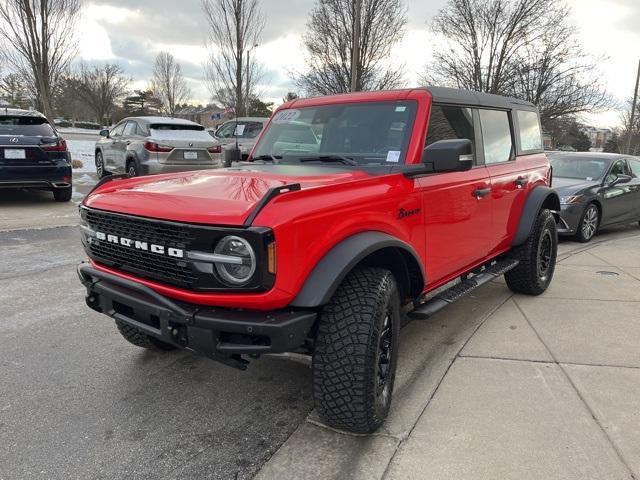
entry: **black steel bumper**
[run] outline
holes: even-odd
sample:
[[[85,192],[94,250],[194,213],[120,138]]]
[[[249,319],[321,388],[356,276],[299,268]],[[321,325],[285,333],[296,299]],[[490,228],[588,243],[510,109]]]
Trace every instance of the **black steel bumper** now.
[[[234,367],[244,369],[248,362],[241,358],[242,354],[284,353],[294,351],[304,344],[317,316],[316,311],[300,310],[287,310],[267,312],[252,312],[231,310],[176,302],[141,284],[96,269],[85,263],[78,265],[78,274],[87,291],[86,302],[90,308],[141,330],[147,334],[178,347],[184,348]]]

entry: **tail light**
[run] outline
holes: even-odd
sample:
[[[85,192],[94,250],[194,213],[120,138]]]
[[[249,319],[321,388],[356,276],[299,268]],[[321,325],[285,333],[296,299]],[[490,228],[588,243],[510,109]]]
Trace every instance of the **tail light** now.
[[[210,153],[212,153],[217,154],[222,153],[222,146],[220,145],[215,145],[217,146],[210,147],[206,150]]]
[[[51,144],[47,144],[41,145],[42,149],[48,152],[66,152],[67,150],[67,145],[65,140],[61,138],[55,143]]]
[[[149,151],[151,152],[166,153],[170,152],[175,148],[173,147],[159,144],[152,142],[148,141],[144,143],[144,148]]]

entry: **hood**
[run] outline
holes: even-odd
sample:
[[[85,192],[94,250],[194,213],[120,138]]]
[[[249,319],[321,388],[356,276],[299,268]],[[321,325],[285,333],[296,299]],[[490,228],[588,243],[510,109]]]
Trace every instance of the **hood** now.
[[[84,206],[138,216],[192,223],[235,226],[241,225],[271,188],[299,182],[303,190],[352,181],[370,176],[362,171],[337,168],[285,165],[257,165],[230,169],[185,172],[127,179],[118,179],[105,183],[84,199]],[[297,194],[288,191],[287,195]]]
[[[560,196],[566,196],[575,194],[583,190],[599,186],[601,181],[598,179],[588,181],[584,179],[578,179],[562,177],[557,177],[553,177],[552,187],[557,191]]]

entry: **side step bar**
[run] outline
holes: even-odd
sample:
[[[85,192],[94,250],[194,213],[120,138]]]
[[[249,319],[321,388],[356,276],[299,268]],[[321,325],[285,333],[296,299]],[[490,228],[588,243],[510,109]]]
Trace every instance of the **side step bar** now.
[[[414,309],[406,314],[413,319],[428,319],[441,309],[465,296],[469,294],[481,286],[511,270],[519,264],[519,260],[500,260],[484,266],[474,272],[468,277],[461,282],[441,292],[422,303],[418,303]]]

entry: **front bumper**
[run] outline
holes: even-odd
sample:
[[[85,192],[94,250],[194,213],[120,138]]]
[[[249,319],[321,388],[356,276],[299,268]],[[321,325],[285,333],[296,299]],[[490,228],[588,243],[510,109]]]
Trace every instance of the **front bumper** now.
[[[234,367],[244,369],[248,362],[241,358],[242,354],[258,355],[266,353],[281,353],[295,351],[304,344],[318,315],[315,311],[303,310],[284,310],[269,312],[251,312],[209,307],[176,302],[139,283],[96,269],[83,262],[78,268],[79,279],[87,289],[86,304],[94,310],[108,315],[119,322],[123,322],[165,342],[200,354]]]
[[[582,204],[562,204],[560,212],[560,221],[558,224],[558,233],[562,235],[574,235],[578,228],[585,206]]]

